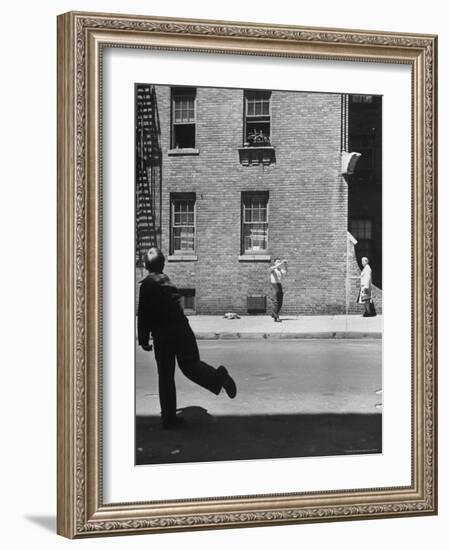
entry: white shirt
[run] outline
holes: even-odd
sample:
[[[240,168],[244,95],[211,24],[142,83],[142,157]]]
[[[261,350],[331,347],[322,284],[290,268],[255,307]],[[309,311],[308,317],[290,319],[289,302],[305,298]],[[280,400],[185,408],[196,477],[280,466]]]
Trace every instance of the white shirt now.
[[[361,287],[370,289],[371,287],[371,282],[372,272],[371,267],[367,264],[366,264],[363,269],[360,275]]]
[[[270,273],[270,282],[273,283],[281,283],[283,278],[286,274],[286,271],[284,267],[278,267],[276,268],[271,270]]]

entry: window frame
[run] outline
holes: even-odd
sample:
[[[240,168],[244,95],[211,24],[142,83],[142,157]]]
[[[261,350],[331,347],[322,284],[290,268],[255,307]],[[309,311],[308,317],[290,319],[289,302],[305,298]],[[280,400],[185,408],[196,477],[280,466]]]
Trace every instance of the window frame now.
[[[365,217],[361,216],[357,216],[350,219],[349,223],[350,227],[350,231],[358,241],[359,237],[353,233],[353,224],[362,222],[365,224],[369,224],[370,228],[370,236],[369,238],[363,237],[359,238],[362,240],[372,240],[373,238],[373,231],[374,227],[373,218],[369,216]]]
[[[271,146],[272,132],[272,90],[257,90],[250,89],[246,90],[243,90],[244,96],[243,106],[244,110],[243,115],[243,144],[249,143],[248,137],[249,133],[248,128],[248,119],[250,119],[252,123],[268,124],[269,129],[268,134],[268,144],[261,144],[261,146]],[[267,101],[268,105],[268,114],[252,115],[248,115],[249,107],[250,95],[256,95],[267,95],[268,97]],[[257,144],[252,144],[252,146],[257,146]],[[261,101],[263,101],[262,97]]]
[[[240,251],[242,256],[248,256],[267,255],[269,248],[269,191],[266,190],[258,191],[242,191],[241,196],[241,226]],[[266,247],[260,250],[248,249],[245,248],[245,226],[258,223],[257,224],[265,223],[266,225]],[[245,222],[245,203],[249,198],[263,197],[265,201],[266,218],[266,222]]]
[[[349,229],[350,233],[354,236],[357,241],[357,243],[355,247],[356,255],[359,264],[361,265],[361,258],[365,256],[368,257],[370,262],[374,261],[372,256],[375,254],[375,241],[374,236],[375,224],[375,220],[371,217],[358,216],[349,220]],[[357,236],[353,231],[353,226],[354,222],[361,222],[370,224],[370,237],[366,238],[365,236],[361,237]],[[370,252],[363,252],[360,250],[361,248],[365,250],[368,248]]]
[[[195,149],[197,144],[197,87],[170,87],[170,101],[171,125],[170,146],[172,150],[181,150]],[[193,121],[183,122],[175,122],[176,101],[183,97],[189,97],[193,97]],[[188,147],[176,147],[176,141],[175,137],[176,135],[175,128],[182,126],[193,126],[194,144]]]
[[[196,240],[197,230],[196,193],[194,192],[170,192],[170,242],[169,244],[170,256],[195,256],[197,245]],[[175,225],[175,204],[180,201],[193,201],[193,225]],[[193,249],[189,250],[175,249],[175,238],[174,231],[176,227],[193,227]]]

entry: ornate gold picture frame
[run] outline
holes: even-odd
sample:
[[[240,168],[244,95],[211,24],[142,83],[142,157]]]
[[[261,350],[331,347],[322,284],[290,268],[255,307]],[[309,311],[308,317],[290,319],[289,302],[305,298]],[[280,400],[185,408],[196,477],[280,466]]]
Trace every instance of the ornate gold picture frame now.
[[[311,522],[427,515],[437,514],[437,235],[436,231],[437,167],[437,36],[429,35],[298,27],[229,22],[70,12],[58,17],[58,533],[69,538],[171,531],[241,527]],[[103,395],[103,266],[102,262],[103,216],[102,100],[103,80],[103,54],[106,48],[199,52],[208,54],[257,56],[366,63],[402,64],[411,68],[412,177],[411,192],[411,311],[407,312],[411,323],[411,412],[410,485],[315,491],[271,493],[264,490],[262,481],[260,494],[154,500],[149,487],[147,501],[104,502]]]

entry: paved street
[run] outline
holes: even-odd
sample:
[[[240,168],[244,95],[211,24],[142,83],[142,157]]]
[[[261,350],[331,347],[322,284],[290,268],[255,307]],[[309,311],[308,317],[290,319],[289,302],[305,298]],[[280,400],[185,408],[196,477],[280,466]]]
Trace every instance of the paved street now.
[[[381,396],[375,393],[381,386],[381,339],[362,339],[243,340],[203,340],[199,342],[202,359],[216,366],[223,364],[229,368],[238,386],[238,396],[232,401],[224,393],[216,396],[190,382],[177,370],[178,409],[182,409],[186,422],[179,429],[164,431],[160,426],[156,368],[153,353],[143,352],[139,347],[136,356],[136,460],[137,464],[324,455],[380,452],[381,448]]]

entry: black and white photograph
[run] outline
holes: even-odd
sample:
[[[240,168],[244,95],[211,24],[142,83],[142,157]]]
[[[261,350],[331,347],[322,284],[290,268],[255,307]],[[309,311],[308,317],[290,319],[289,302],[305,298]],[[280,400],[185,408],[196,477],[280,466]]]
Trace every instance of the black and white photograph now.
[[[57,216],[57,532],[68,539],[194,531],[202,538],[206,531],[301,524],[313,545],[317,526],[352,523],[356,520],[436,516],[438,511],[437,280],[437,36],[422,29],[371,31],[370,25],[326,27],[324,21],[302,25],[292,17],[264,24],[251,17],[245,21],[164,16],[70,11],[58,16]],[[354,537],[340,533],[340,541],[367,539],[384,547],[395,535],[372,533],[363,538],[368,522],[360,520]]]
[[[181,86],[146,82],[135,84],[135,330],[135,465],[373,454],[382,453],[382,95],[315,91]]]

